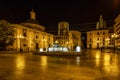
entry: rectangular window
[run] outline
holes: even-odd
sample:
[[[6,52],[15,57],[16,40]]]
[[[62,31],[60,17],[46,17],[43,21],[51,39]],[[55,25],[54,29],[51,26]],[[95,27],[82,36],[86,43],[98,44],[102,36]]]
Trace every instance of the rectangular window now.
[[[99,43],[97,43],[97,46],[99,46]]]
[[[90,34],[91,36],[91,33]]]
[[[38,36],[35,37],[38,38]]]
[[[105,43],[102,44],[105,45]]]
[[[26,44],[23,44],[23,46],[26,46]]]
[[[10,44],[10,46],[13,46],[13,44]]]
[[[105,38],[103,38],[103,41],[105,41]]]
[[[90,43],[92,41],[90,38]]]
[[[97,35],[99,35],[99,32],[97,32]]]
[[[103,32],[103,35],[105,35],[105,32]]]
[[[23,36],[26,37],[27,37],[27,29],[23,29]]]

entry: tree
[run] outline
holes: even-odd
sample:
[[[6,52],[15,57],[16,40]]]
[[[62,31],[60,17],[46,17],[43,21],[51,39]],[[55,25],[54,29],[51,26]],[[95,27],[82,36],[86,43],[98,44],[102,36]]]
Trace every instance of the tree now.
[[[15,31],[13,26],[11,26],[11,24],[5,20],[1,20],[0,23],[0,50],[5,50],[7,46],[8,46],[13,44],[15,39],[14,37],[14,33]]]

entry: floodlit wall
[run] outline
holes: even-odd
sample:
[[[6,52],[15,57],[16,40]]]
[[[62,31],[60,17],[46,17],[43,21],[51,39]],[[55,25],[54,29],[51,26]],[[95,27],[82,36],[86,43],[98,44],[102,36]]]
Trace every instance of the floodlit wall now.
[[[119,14],[114,21],[115,21],[114,28],[114,33],[118,35],[116,41],[116,45],[120,45],[120,14]]]
[[[106,40],[109,36],[108,30],[95,30],[93,31],[88,31],[87,34],[87,48],[93,48],[94,49],[99,48],[103,46],[106,46],[107,44]]]
[[[40,49],[41,48],[45,49],[44,50],[49,47],[53,45],[53,35],[45,32],[43,32],[39,30],[31,28],[29,28],[25,26],[17,24],[13,24],[10,26],[14,26],[15,28],[15,32],[16,30],[15,35],[15,43],[14,41],[13,45],[9,46],[8,49],[10,50],[14,49],[12,50],[17,50],[18,52],[21,48],[22,51],[35,51]]]

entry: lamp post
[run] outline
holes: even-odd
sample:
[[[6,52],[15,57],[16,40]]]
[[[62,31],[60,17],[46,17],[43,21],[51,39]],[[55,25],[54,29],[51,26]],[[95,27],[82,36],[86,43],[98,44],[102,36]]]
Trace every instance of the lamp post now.
[[[21,34],[16,37],[19,39],[19,51],[22,51],[21,46],[21,39],[25,37],[21,36]]]
[[[114,33],[112,36],[111,36],[114,42],[113,45],[114,43],[114,52],[115,50],[115,45],[116,47],[115,41],[118,36],[118,35]]]

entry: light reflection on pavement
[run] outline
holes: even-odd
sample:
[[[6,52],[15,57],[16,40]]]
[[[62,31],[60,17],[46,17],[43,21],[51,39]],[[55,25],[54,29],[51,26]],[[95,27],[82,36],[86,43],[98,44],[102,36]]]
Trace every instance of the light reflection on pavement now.
[[[83,51],[85,55],[77,57],[64,57],[46,56],[33,55],[30,53],[17,53],[11,54],[1,53],[0,56],[0,80],[120,80],[120,54],[113,53],[109,53],[101,52],[98,50],[86,50],[84,51]]]

